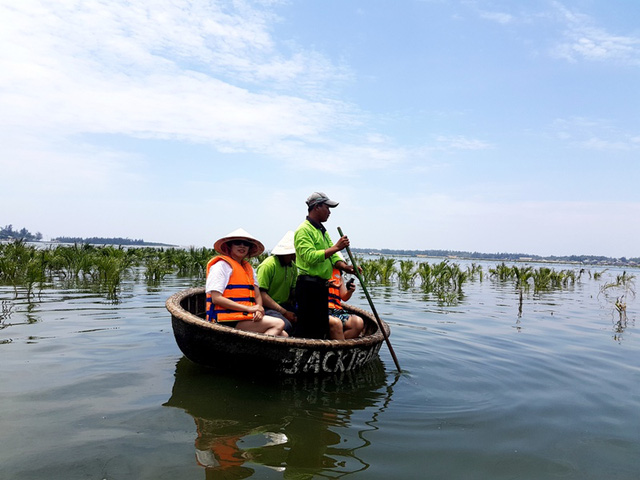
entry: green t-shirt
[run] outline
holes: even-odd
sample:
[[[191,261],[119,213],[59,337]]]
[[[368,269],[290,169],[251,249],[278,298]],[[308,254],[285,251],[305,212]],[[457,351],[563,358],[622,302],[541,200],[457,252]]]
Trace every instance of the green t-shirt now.
[[[295,264],[291,264],[287,266],[282,265],[277,256],[272,255],[266,258],[257,268],[257,278],[260,289],[266,291],[271,298],[277,303],[282,305],[288,301],[290,296],[291,291],[295,286],[297,275],[297,270]]]
[[[331,278],[334,263],[343,259],[337,253],[328,258],[325,258],[325,250],[334,245],[326,231],[324,233],[306,219],[297,229],[294,236],[294,244],[296,252],[296,263],[299,275],[307,275],[319,277],[327,280]]]

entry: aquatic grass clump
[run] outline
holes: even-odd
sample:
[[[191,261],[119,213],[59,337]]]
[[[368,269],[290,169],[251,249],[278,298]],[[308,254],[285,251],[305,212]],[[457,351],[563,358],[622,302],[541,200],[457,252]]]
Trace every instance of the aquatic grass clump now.
[[[395,259],[383,257],[380,257],[374,260],[359,260],[359,265],[362,269],[362,274],[367,283],[375,283],[385,285],[390,285],[393,281],[394,278],[397,273],[397,270],[395,266]]]
[[[143,266],[145,279],[152,283],[161,281],[168,274],[176,272],[180,275],[201,279],[205,277],[207,261],[216,254],[214,250],[205,248],[184,250],[180,249],[159,249],[151,247],[135,248],[108,245],[96,246],[85,244],[61,245],[45,248],[38,248],[28,245],[22,239],[13,242],[0,244],[0,284],[13,286],[17,297],[19,288],[25,288],[29,300],[37,289],[42,289],[45,284],[63,280],[68,286],[80,286],[93,288],[112,300],[117,300],[123,278],[132,273],[134,268]],[[265,255],[254,261],[260,261]]]
[[[433,294],[442,303],[451,304],[463,297],[463,285],[470,280],[478,278],[482,279],[482,267],[475,264],[466,269],[462,269],[458,264],[451,263],[447,260],[434,264],[427,262],[416,262],[412,260],[400,260],[398,270],[395,260],[382,257],[374,260],[359,260],[359,264],[362,269],[363,276],[367,283],[375,283],[381,285],[389,285],[397,280],[399,288],[405,290],[415,286],[417,280],[419,280],[419,288],[426,294]]]
[[[525,291],[529,291],[531,285],[530,282],[534,275],[533,268],[529,266],[525,267],[519,267],[513,266],[512,270],[516,281],[515,286],[519,294],[518,318],[522,316],[523,306],[523,295]]]
[[[129,273],[131,268],[136,265],[136,254],[121,247],[105,246],[97,248],[92,256],[91,271],[91,276],[96,284],[99,291],[104,292],[108,300],[116,300],[120,291],[121,283],[125,275]]]
[[[513,267],[509,267],[503,262],[488,270],[491,278],[494,278],[501,282],[505,282],[513,280],[515,273]]]
[[[378,277],[380,282],[384,285],[391,285],[393,276],[397,273],[395,266],[395,259],[382,257],[377,260],[378,268]]]
[[[172,263],[177,270],[178,276],[185,277],[206,278],[206,266],[209,260],[216,254],[213,249],[203,248],[198,248],[190,247],[188,250],[174,249],[170,252],[172,255]]]
[[[414,285],[416,277],[418,276],[418,272],[415,268],[415,263],[410,260],[400,260],[400,269],[398,272],[398,279],[400,288],[405,290]]]
[[[468,273],[460,269],[459,264],[450,264],[447,259],[433,266],[432,270],[434,277],[434,282],[432,283],[433,291],[440,302],[449,305],[456,303],[462,296],[462,287],[468,278]]]
[[[469,275],[469,280],[474,281],[475,281],[476,277],[478,278],[480,282],[482,282],[484,277],[484,273],[482,265],[479,265],[475,263],[472,263],[467,269],[467,271]]]
[[[46,261],[44,251],[38,251],[35,247],[26,245],[24,240],[20,239],[4,245],[0,253],[0,283],[13,286],[16,297],[20,287],[25,288],[27,299],[31,299],[36,286],[41,290],[47,281],[46,268]]]
[[[626,306],[625,299],[629,297],[635,298],[636,294],[635,285],[635,275],[630,275],[625,271],[621,274],[616,276],[615,281],[607,282],[600,286],[599,296],[600,294],[608,301],[614,304],[615,309],[616,309],[622,317],[623,312],[626,317]]]
[[[173,271],[171,266],[166,258],[152,256],[144,260],[144,265],[145,269],[144,276],[148,284],[155,285],[159,284],[165,277]]]
[[[618,314],[617,318],[615,322],[614,330],[616,334],[614,337],[616,340],[620,340],[622,334],[627,326],[627,298],[635,298],[636,294],[635,285],[635,275],[631,275],[624,271],[623,273],[616,276],[615,281],[607,282],[600,286],[600,290],[598,296],[602,295],[607,302],[613,305],[613,315]]]
[[[88,244],[74,244],[72,245],[59,245],[54,249],[49,251],[50,255],[50,259],[49,268],[51,273],[57,275],[70,279],[79,279],[86,275],[90,275],[94,262],[94,257],[98,248]]]
[[[463,270],[459,264],[451,263],[446,259],[438,263],[420,262],[414,264],[415,270],[410,270],[410,261],[400,261],[401,268],[398,274],[400,288],[405,289],[412,284],[414,278],[420,280],[420,289],[427,294],[433,294],[442,302],[448,304],[454,303],[462,298],[464,285],[468,282],[483,281],[484,275],[483,267],[474,263]],[[555,270],[548,267],[542,267],[535,269],[530,266],[508,266],[504,261],[488,269],[490,278],[501,283],[513,282],[519,297],[519,316],[521,316],[524,297],[533,287],[534,293],[541,294],[548,291],[573,287],[582,277],[586,270],[582,268],[579,274],[574,270]],[[375,264],[380,264],[378,259]]]
[[[358,265],[362,270],[361,274],[365,283],[370,284],[376,281],[377,272],[377,268],[376,263],[370,260],[366,260],[360,257],[356,256],[356,260]]]
[[[416,271],[417,276],[420,280],[420,288],[425,294],[429,294],[433,293],[441,303],[452,304],[461,299],[463,295],[463,285],[476,276],[482,278],[481,273],[481,267],[469,268],[465,270],[461,269],[459,264],[451,263],[446,259],[441,262],[433,264],[426,262],[421,262],[417,264]]]
[[[574,285],[576,280],[576,275],[574,271],[568,270],[561,270],[557,271],[547,267],[541,267],[533,271],[534,292],[538,293],[546,291],[565,288]]]
[[[96,246],[85,244],[63,245],[41,249],[27,245],[23,240],[0,244],[0,284],[13,286],[17,297],[19,288],[24,288],[29,299],[47,285],[61,280],[70,285],[93,289],[113,300],[117,300],[123,278],[142,267],[145,280],[151,284],[156,284],[172,273],[200,281],[206,277],[206,264],[217,253],[211,248],[192,248],[187,249],[173,248]],[[418,288],[427,296],[432,296],[439,302],[450,305],[460,301],[464,296],[464,287],[468,282],[483,281],[484,272],[482,266],[474,263],[464,268],[446,259],[436,263],[406,259],[398,260],[381,256],[373,259],[357,258],[365,284],[389,285],[396,283],[400,289]],[[519,317],[522,313],[524,297],[532,288],[536,296],[552,290],[571,288],[587,274],[594,279],[600,279],[606,270],[592,273],[584,268],[578,272],[573,270],[555,270],[545,266],[535,269],[530,266],[509,266],[504,262],[488,269],[490,278],[501,283],[513,282],[518,295]],[[602,294],[607,296],[618,312],[625,311],[624,295],[635,294],[633,283],[634,276],[625,273],[602,288]],[[263,254],[250,260],[256,267],[268,254]],[[613,296],[614,286],[627,288],[629,290]]]

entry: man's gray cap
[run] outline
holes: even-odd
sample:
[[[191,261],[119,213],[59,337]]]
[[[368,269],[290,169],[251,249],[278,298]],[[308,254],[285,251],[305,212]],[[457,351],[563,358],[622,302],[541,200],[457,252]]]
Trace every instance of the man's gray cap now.
[[[338,206],[339,203],[334,201],[330,200],[325,193],[321,192],[315,192],[309,196],[306,201],[306,205],[307,204],[309,208],[322,203],[328,204],[327,205],[332,208]]]

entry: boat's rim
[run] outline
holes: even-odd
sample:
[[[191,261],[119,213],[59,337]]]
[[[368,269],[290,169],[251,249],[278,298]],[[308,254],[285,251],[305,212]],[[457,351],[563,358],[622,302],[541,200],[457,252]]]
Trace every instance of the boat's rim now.
[[[244,331],[208,322],[184,309],[181,305],[182,300],[187,297],[205,293],[204,287],[186,289],[176,293],[167,299],[166,307],[172,316],[182,321],[196,326],[200,328],[207,329],[227,335],[232,335],[267,343],[280,343],[295,347],[315,347],[324,346],[334,348],[346,347],[350,348],[366,346],[382,342],[384,337],[377,322],[371,313],[354,306],[342,303],[345,310],[366,318],[377,326],[376,333],[354,339],[342,340],[333,340],[280,337]],[[390,332],[389,326],[382,321],[383,326],[388,336]]]

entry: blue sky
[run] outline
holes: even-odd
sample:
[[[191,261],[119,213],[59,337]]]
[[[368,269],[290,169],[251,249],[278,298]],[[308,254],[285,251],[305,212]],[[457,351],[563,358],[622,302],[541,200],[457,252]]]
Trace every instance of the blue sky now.
[[[314,191],[322,191],[341,203],[326,224],[335,241],[340,225],[356,247],[514,252],[547,255],[583,254],[640,257],[640,114],[640,2],[580,0],[552,1],[445,1],[311,0],[305,1],[23,0],[0,2],[0,223],[42,232],[44,236],[118,236],[185,245],[207,246],[236,227],[244,227],[271,248],[287,230],[296,228],[306,214],[304,199]]]

